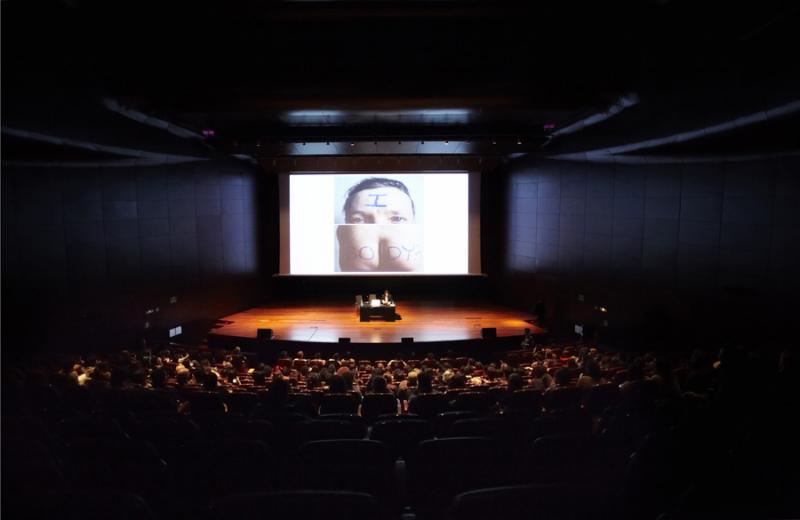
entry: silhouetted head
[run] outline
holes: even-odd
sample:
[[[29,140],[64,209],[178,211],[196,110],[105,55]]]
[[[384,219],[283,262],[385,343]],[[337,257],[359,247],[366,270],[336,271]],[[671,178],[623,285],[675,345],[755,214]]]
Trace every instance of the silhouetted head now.
[[[334,375],[329,378],[328,382],[329,388],[331,393],[345,393],[347,390],[346,384],[344,378],[340,375]]]
[[[511,392],[521,389],[523,386],[523,380],[520,374],[515,372],[508,376],[508,391]]]
[[[376,393],[388,393],[387,383],[386,379],[382,376],[377,376],[372,379],[372,391]]]

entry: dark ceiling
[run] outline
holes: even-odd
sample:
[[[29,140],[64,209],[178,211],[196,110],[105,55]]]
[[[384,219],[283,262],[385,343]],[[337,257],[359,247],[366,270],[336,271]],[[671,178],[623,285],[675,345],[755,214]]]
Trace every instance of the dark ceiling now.
[[[543,147],[560,130],[606,109],[631,92],[653,107],[667,92],[729,92],[732,114],[761,94],[779,92],[782,101],[798,93],[797,8],[793,2],[770,0],[743,3],[652,0],[583,3],[571,1],[550,3],[493,1],[297,2],[134,2],[9,0],[2,2],[2,104],[34,112],[37,97],[89,100],[114,100],[124,111],[201,134],[208,145],[227,152],[266,156],[302,153],[302,142],[326,143],[334,153],[347,153],[353,145],[417,142],[425,142],[462,141],[466,152],[489,153],[499,140],[505,154],[524,143],[525,152]],[[687,117],[704,113],[704,106],[681,106]]]

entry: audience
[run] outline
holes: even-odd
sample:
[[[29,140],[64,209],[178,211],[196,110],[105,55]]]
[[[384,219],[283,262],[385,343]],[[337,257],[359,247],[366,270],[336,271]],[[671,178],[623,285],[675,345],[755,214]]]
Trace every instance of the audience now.
[[[693,438],[692,458],[708,453],[709,472],[728,453],[752,446],[760,450],[763,434],[756,419],[767,419],[744,395],[775,396],[782,409],[790,410],[795,402],[787,396],[796,387],[797,371],[796,354],[791,350],[777,351],[771,361],[766,353],[748,351],[741,347],[719,350],[716,356],[698,349],[689,356],[617,353],[587,346],[567,347],[552,345],[525,351],[524,360],[459,358],[452,354],[439,359],[431,353],[421,360],[396,354],[390,361],[357,359],[350,353],[324,360],[319,352],[308,361],[301,350],[290,359],[287,353],[255,363],[257,356],[240,351],[185,351],[123,352],[103,357],[81,357],[8,368],[3,389],[30,393],[21,405],[31,407],[27,415],[45,414],[42,428],[56,427],[50,438],[56,438],[69,405],[65,397],[77,391],[99,403],[116,395],[113,406],[86,409],[94,414],[112,410],[120,425],[135,435],[165,418],[137,409],[127,410],[121,395],[137,396],[154,389],[153,395],[165,396],[175,416],[197,422],[199,428],[213,428],[188,406],[196,392],[212,392],[225,403],[232,433],[237,421],[253,421],[248,428],[261,427],[259,441],[275,442],[276,461],[293,452],[306,425],[317,420],[319,396],[325,393],[383,394],[397,397],[399,413],[434,409],[413,404],[443,397],[448,390],[466,389],[482,393],[491,405],[474,412],[495,422],[512,421],[520,439],[506,438],[503,452],[527,461],[527,435],[569,435],[572,443],[578,434],[592,438],[549,460],[567,466],[559,475],[580,461],[590,465],[593,442],[611,443],[601,455],[610,463],[589,469],[613,476],[616,466],[631,472],[632,482],[644,486],[648,481],[634,478],[648,455],[646,442],[654,443]],[[524,399],[555,389],[580,387],[586,404],[598,385],[626,396],[616,401],[611,391],[607,401],[560,415],[541,408],[530,409],[528,415],[520,415],[518,407],[526,405]],[[766,453],[752,460],[776,480],[791,470],[765,447]],[[644,499],[653,495],[631,493],[632,509],[615,517],[633,518],[656,501]],[[63,395],[60,407],[39,407],[43,387]],[[725,439],[717,422],[736,426],[733,439]],[[632,398],[645,391],[655,405],[646,408]],[[436,436],[448,434],[437,418],[430,417]],[[546,478],[555,467],[537,466],[538,478]],[[6,417],[15,407],[4,406],[4,425],[14,425],[12,417]],[[228,429],[203,436],[226,438]],[[664,451],[665,462],[687,464],[683,458],[669,459]],[[250,408],[236,408],[238,394]],[[456,401],[441,399],[444,412]],[[743,383],[757,379],[763,384],[755,386]],[[657,486],[648,493],[667,492]],[[707,444],[710,438],[721,445]],[[515,472],[506,477],[514,482]],[[590,478],[577,471],[579,478]]]

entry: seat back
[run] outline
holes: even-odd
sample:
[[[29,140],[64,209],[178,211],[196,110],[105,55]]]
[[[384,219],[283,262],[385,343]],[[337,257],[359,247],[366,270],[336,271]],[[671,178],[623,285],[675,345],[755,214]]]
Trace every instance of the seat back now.
[[[24,505],[20,504],[24,509],[6,509],[16,511],[25,511],[24,518],[80,518],[84,520],[116,519],[139,520],[151,520],[156,518],[151,507],[145,499],[139,495],[112,491],[99,493],[92,490],[82,490],[72,489],[68,492],[58,493],[48,493],[42,496],[40,500],[30,502]],[[4,503],[4,509],[13,504]]]
[[[529,434],[531,443],[539,437],[550,435],[575,434],[589,434],[592,430],[592,416],[582,411],[567,413],[556,413],[544,415],[532,421]]]
[[[470,437],[470,436],[491,438],[500,441],[506,441],[510,439],[514,425],[509,421],[505,420],[501,417],[478,417],[480,418],[462,419],[454,421],[449,428],[448,435],[455,437]]]
[[[573,411],[578,409],[582,406],[583,389],[576,387],[565,387],[550,390],[544,393],[544,408],[548,411]]]
[[[258,394],[251,392],[240,392],[238,393],[226,394],[223,399],[227,406],[230,413],[238,413],[248,417],[258,403],[259,399]]]
[[[394,394],[366,394],[363,399],[361,413],[365,420],[370,421],[376,419],[379,415],[397,413],[398,409],[398,401]]]
[[[505,407],[508,412],[522,414],[531,417],[537,416],[542,412],[543,400],[543,395],[539,390],[526,389],[514,391],[505,402]]]
[[[365,492],[385,500],[391,499],[394,491],[394,459],[385,445],[379,441],[359,439],[339,439],[307,442],[298,449],[295,484],[298,487],[313,489],[338,489]]]
[[[205,502],[235,492],[249,492],[272,489],[276,483],[276,476],[281,472],[274,470],[264,470],[275,466],[275,455],[265,442],[240,440],[189,441],[179,449],[172,466],[174,481],[178,495],[192,502]]]
[[[601,456],[604,452],[598,439],[589,434],[561,434],[544,436],[537,438],[530,447],[524,459],[525,474],[520,475],[520,482],[543,484],[568,484],[591,483],[597,477],[607,477],[610,472],[608,466],[601,461]],[[547,471],[530,471],[531,468],[547,468]]]
[[[399,417],[394,419],[376,421],[370,432],[370,438],[376,440],[383,442],[389,449],[395,458],[400,457],[407,458],[410,451],[421,441],[433,438],[433,426],[429,421],[417,418],[415,419]]]
[[[466,419],[470,419],[478,417],[477,413],[473,411],[461,410],[463,411],[449,411],[438,414],[434,417],[433,422],[436,434],[439,437],[445,436],[449,433],[451,425],[458,420]]]
[[[419,510],[432,516],[441,514],[456,494],[466,491],[500,485],[503,481],[498,470],[497,444],[492,440],[472,437],[457,437],[453,438],[424,440],[411,452],[407,463],[410,499]]]
[[[358,395],[353,393],[335,394],[328,393],[320,395],[320,414],[343,413],[355,414],[358,410],[359,402]]]
[[[152,443],[144,441],[124,439],[106,439],[90,438],[71,442],[66,449],[64,467],[70,482],[77,488],[93,488],[140,495],[146,498],[148,502],[162,498],[167,491],[168,472],[166,463],[160,457]]]
[[[433,419],[437,414],[442,413],[448,410],[448,402],[445,394],[431,393],[433,394],[419,394],[413,397],[409,402],[409,412],[416,414],[425,419]]]
[[[620,398],[619,386],[614,383],[607,383],[590,388],[584,398],[584,406],[591,415],[601,415],[608,408],[619,404]]]
[[[364,425],[356,422],[344,420],[311,420],[303,423],[299,428],[301,439],[304,441],[311,441],[337,439],[362,439],[366,436],[367,430]]]
[[[225,497],[215,502],[211,508],[212,518],[222,520],[233,518],[244,520],[259,520],[266,517],[265,512],[269,513],[269,518],[290,518],[294,520],[351,520],[355,518],[378,518],[379,504],[376,498],[365,493],[342,491],[330,491],[294,490],[265,493],[237,494]]]
[[[531,518],[556,518],[566,520],[577,520],[585,518],[613,518],[603,502],[602,496],[590,488],[550,485],[521,485],[517,486],[506,486],[470,491],[458,495],[453,499],[447,514],[448,520],[482,520],[488,518],[502,518],[506,520],[527,520]]]
[[[450,409],[454,411],[473,411],[479,414],[486,414],[491,406],[490,397],[487,392],[481,392],[465,391],[457,394],[451,402],[450,405]]]
[[[193,416],[200,415],[221,415],[225,413],[225,406],[220,394],[212,392],[195,392],[189,395],[190,411]]]

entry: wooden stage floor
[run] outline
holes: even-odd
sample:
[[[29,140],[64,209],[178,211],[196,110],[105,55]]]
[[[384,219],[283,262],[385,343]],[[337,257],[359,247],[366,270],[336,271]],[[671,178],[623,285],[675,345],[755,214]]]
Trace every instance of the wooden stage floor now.
[[[413,337],[415,342],[454,341],[481,339],[481,328],[496,328],[498,337],[523,336],[525,328],[530,328],[533,333],[542,333],[541,329],[526,321],[533,317],[529,314],[505,307],[484,303],[439,301],[398,301],[397,306],[398,321],[392,322],[374,320],[360,323],[354,303],[276,304],[257,307],[222,318],[210,332],[214,335],[242,338],[255,338],[258,328],[268,328],[273,330],[273,339],[293,341],[332,343],[344,337],[350,338],[353,343],[400,343],[403,337]]]

